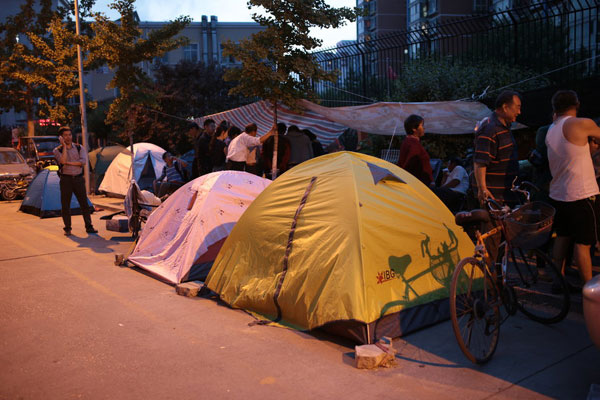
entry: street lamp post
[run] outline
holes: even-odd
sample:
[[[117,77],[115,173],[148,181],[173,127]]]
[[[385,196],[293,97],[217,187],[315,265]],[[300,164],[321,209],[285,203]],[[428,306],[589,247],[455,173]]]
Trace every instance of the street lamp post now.
[[[85,100],[85,94],[83,80],[83,62],[80,43],[77,44],[78,68],[79,82],[80,102],[81,116],[82,138],[82,144],[85,150],[88,151],[88,141],[87,122]],[[89,163],[84,164],[84,175],[86,191],[89,195],[90,190]],[[80,37],[80,24],[78,8],[78,0],[74,0],[76,31],[77,36]]]

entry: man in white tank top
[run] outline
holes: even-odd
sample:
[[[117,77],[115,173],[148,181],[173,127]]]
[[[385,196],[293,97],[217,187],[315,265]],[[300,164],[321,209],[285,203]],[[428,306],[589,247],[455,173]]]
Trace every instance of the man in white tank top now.
[[[558,236],[554,244],[554,259],[564,273],[564,262],[570,244],[574,240],[574,260],[578,267],[580,275],[584,283],[592,278],[592,267],[590,249],[599,240],[600,214],[596,207],[595,197],[600,193],[596,180],[588,143],[588,137],[600,138],[600,128],[590,119],[576,117],[579,106],[577,94],[569,90],[562,90],[555,93],[552,98],[552,105],[556,117],[547,134],[545,141],[548,148],[548,160],[553,179],[550,184],[550,197],[556,210],[554,226]]]

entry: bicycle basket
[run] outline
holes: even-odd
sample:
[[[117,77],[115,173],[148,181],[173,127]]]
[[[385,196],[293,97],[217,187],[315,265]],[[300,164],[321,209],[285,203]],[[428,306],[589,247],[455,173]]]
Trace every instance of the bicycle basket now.
[[[506,239],[510,242],[511,246],[526,249],[533,249],[544,245],[551,235],[553,219],[555,214],[555,209],[551,206],[542,202],[536,201],[524,205],[509,215],[505,220],[505,231]]]

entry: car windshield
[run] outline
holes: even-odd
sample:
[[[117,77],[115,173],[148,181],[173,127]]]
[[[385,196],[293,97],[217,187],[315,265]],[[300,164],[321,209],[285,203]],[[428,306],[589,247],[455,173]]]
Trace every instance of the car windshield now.
[[[23,158],[18,152],[14,151],[0,151],[0,164],[18,164],[25,163],[24,159]]]
[[[38,152],[42,152],[46,153],[51,152],[59,145],[59,140],[49,139],[44,141],[36,140],[35,142]]]

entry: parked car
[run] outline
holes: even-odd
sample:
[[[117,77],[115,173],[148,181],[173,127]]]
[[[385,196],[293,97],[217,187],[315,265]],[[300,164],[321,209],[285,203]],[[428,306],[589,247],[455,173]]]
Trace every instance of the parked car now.
[[[6,200],[14,200],[16,197],[24,195],[30,182],[33,178],[35,171],[27,163],[21,154],[11,147],[0,147],[0,196]]]
[[[56,164],[53,153],[54,148],[58,147],[60,143],[58,136],[29,136],[27,137],[20,137],[17,148],[25,158],[28,164],[34,168],[39,172],[43,168],[49,165]]]

